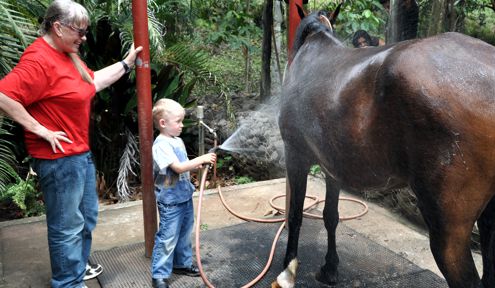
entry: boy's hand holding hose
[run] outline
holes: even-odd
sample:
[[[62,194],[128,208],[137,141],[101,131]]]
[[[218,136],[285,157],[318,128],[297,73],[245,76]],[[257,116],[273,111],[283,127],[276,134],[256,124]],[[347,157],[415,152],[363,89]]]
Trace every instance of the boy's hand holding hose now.
[[[211,152],[203,155],[201,156],[204,157],[204,163],[208,164],[206,165],[214,164],[216,160],[216,154]]]
[[[203,168],[203,163],[204,164],[206,164],[204,167],[205,168],[207,169],[210,168],[210,165],[215,163],[216,159],[216,154],[211,152],[208,153],[200,156],[198,158],[201,162],[201,163],[198,168]]]

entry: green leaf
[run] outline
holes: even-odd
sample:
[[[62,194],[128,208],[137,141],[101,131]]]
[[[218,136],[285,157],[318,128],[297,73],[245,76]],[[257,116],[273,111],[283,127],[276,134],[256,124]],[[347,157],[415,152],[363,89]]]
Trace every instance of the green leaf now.
[[[176,90],[178,89],[179,85],[180,76],[177,73],[172,80],[163,92],[163,94],[159,95],[158,94],[158,99],[163,98],[171,98],[171,97]]]
[[[34,15],[29,15],[27,11],[24,11],[22,5],[13,5],[8,1],[4,0],[0,0],[0,18],[2,19],[0,22],[0,47],[3,47],[0,50],[0,76],[8,73],[15,65],[26,47],[36,39],[37,35],[37,28],[34,24]],[[32,7],[38,5],[38,3],[32,3]]]

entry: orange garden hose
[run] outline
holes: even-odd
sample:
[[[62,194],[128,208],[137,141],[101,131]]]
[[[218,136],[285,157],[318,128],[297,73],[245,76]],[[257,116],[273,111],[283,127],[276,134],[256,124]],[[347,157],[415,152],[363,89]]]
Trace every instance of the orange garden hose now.
[[[239,214],[229,207],[222,194],[220,186],[217,186],[220,199],[226,209],[233,215],[245,221],[265,223],[272,223],[283,222],[276,233],[267,262],[262,272],[254,279],[241,288],[245,288],[251,287],[263,278],[271,265],[275,251],[276,245],[285,225],[285,218],[265,219],[258,219],[245,216]],[[201,260],[199,234],[200,234],[201,212],[202,203],[206,178],[209,169],[207,167],[203,172],[201,179],[197,209],[197,215],[195,223],[195,251],[197,264],[200,271],[201,278],[207,287],[214,288],[214,287],[206,276],[203,269]],[[367,204],[362,201],[356,199],[345,197],[339,197],[339,200],[349,201],[357,203],[364,207],[363,211],[355,215],[344,217],[339,217],[339,220],[348,220],[360,217],[366,214],[368,210]],[[319,200],[317,196],[305,196],[313,200],[310,204],[303,208],[303,214],[307,217],[318,219],[324,218],[320,215],[308,213],[306,211],[316,206],[325,200]],[[281,194],[270,199],[270,203],[271,207],[281,212],[285,212],[285,209],[277,206],[273,203],[277,198],[285,197],[285,194]]]

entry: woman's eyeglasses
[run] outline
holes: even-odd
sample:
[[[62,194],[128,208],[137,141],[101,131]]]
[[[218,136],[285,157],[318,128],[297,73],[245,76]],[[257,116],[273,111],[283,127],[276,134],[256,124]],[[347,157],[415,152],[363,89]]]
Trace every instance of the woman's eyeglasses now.
[[[74,27],[72,24],[60,23],[64,26],[65,26],[78,33],[80,37],[83,37],[87,35],[88,31],[87,29],[82,29]]]

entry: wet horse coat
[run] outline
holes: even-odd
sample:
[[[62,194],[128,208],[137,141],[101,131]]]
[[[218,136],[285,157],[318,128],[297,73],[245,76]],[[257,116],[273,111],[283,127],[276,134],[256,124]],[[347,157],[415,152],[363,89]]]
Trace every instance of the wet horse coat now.
[[[296,257],[308,171],[313,164],[319,164],[326,176],[326,200],[323,216],[328,235],[328,249],[325,262],[316,277],[320,281],[331,285],[338,280],[335,232],[338,222],[338,196],[340,189],[361,191],[384,190],[396,187],[410,186],[418,198],[418,204],[429,230],[431,249],[438,266],[451,287],[482,287],[470,250],[470,236],[474,223],[478,221],[483,259],[483,287],[495,287],[494,245],[495,219],[495,84],[495,48],[479,40],[457,33],[448,33],[425,39],[408,41],[382,47],[357,49],[345,47],[318,19],[322,12],[305,17],[300,24],[295,46],[295,55],[284,83],[279,120],[279,124],[285,147],[289,199],[288,223],[289,235],[285,260],[285,267]]]

